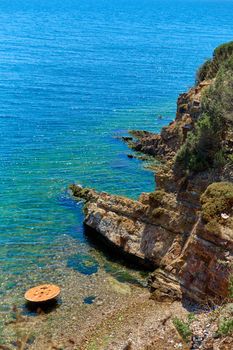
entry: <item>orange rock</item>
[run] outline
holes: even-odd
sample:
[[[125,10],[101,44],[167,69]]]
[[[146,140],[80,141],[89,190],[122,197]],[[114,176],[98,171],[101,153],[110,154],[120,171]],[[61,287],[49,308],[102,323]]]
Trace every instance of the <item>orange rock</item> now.
[[[57,286],[56,285],[44,284],[45,285],[40,285],[32,288],[27,291],[24,296],[27,301],[34,302],[42,302],[54,299],[55,298],[60,294],[60,288]]]

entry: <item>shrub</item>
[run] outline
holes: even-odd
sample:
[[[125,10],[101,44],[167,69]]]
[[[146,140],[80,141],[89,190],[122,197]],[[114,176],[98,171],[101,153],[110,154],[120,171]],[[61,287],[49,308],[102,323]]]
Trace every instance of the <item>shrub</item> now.
[[[233,184],[228,182],[219,182],[217,183],[212,183],[201,196],[202,211],[202,215],[203,219],[207,222],[213,222],[213,220],[218,221],[221,217],[221,213],[228,213],[231,209],[233,205]]]
[[[196,317],[194,313],[192,312],[188,314],[187,318],[188,320],[188,324],[190,324],[196,320]]]
[[[229,42],[222,45],[221,45],[215,49],[213,55],[213,59],[208,59],[199,69],[196,75],[196,82],[197,84],[204,80],[209,79],[215,78],[219,70],[232,55],[233,53],[233,42]]]
[[[176,316],[173,320],[173,323],[178,332],[184,341],[187,343],[191,340],[192,333],[190,328],[189,323],[185,322],[184,322],[177,317]]]
[[[216,152],[213,160],[213,167],[216,168],[222,168],[226,163],[226,151],[225,153],[223,149],[220,149],[220,150]],[[229,158],[228,158],[229,160],[231,159]]]
[[[202,110],[213,118],[213,122],[217,121],[217,123],[222,122],[226,119],[232,121],[233,105],[233,89],[232,91],[233,85],[233,57],[227,61],[225,65],[220,69],[215,81],[206,91],[203,95],[202,100]]]
[[[226,47],[227,54],[223,49],[216,53],[217,60],[223,60],[223,57],[227,57],[231,52],[232,56],[225,61],[221,63],[221,68],[218,69],[218,73],[215,82],[203,93],[201,103],[201,114],[197,122],[196,122],[194,130],[189,132],[185,142],[177,153],[174,165],[184,173],[197,172],[203,171],[212,168],[221,168],[228,162],[232,162],[231,148],[224,139],[226,132],[232,130],[233,126],[232,121],[233,121],[233,53],[232,49],[233,43],[231,43],[230,48]]]
[[[220,63],[225,62],[233,53],[233,41],[227,43],[225,43],[219,46],[214,50],[213,59],[214,60]]]
[[[197,123],[196,130],[192,133],[189,134],[187,139],[184,145],[180,149],[177,154],[176,159],[176,163],[189,171],[198,172],[203,171],[213,166],[214,162],[214,158],[215,154],[219,149],[220,140],[218,136],[217,127],[214,126],[209,115],[204,114],[201,119]]]
[[[4,325],[3,321],[0,320],[0,345],[4,343],[3,334],[4,329]]]
[[[224,334],[224,336],[232,334],[233,330],[233,318],[224,318],[220,323],[218,328],[217,333],[219,336],[223,336]]]
[[[212,65],[212,61],[213,60],[209,59],[202,65],[201,65],[196,74],[196,84],[197,84],[211,77]]]
[[[214,233],[218,235],[221,235],[221,228],[219,222],[215,219],[212,220],[205,225],[205,229],[211,233]]]

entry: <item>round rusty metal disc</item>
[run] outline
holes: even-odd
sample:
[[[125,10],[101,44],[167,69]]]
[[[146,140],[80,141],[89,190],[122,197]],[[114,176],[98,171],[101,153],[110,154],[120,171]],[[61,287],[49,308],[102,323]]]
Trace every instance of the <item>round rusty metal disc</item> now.
[[[24,296],[27,301],[34,302],[42,302],[54,299],[55,298],[60,294],[60,289],[58,286],[49,284],[43,284],[45,285],[40,285],[32,288],[27,291]]]

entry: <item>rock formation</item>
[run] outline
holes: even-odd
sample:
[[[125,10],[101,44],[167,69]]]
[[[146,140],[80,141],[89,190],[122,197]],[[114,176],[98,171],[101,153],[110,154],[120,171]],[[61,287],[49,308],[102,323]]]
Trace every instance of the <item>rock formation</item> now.
[[[202,81],[196,86],[178,97],[176,119],[168,126],[163,128],[160,135],[140,131],[132,132],[134,139],[127,139],[133,149],[164,159],[156,172],[156,190],[152,193],[142,193],[137,201],[122,197],[105,193],[101,193],[75,185],[71,185],[73,195],[85,201],[85,224],[100,236],[123,252],[134,257],[141,263],[152,266],[154,270],[149,279],[149,284],[153,297],[163,300],[168,298],[179,299],[186,296],[198,301],[212,300],[216,302],[228,297],[228,285],[233,259],[233,203],[232,166],[227,163],[220,167],[211,167],[203,171],[182,173],[176,165],[176,153],[185,142],[189,133],[195,130],[196,124],[202,113],[202,97],[206,90],[215,83],[215,77]],[[227,128],[228,132],[222,133],[223,143],[228,145],[228,153],[233,143],[232,129]]]
[[[200,112],[200,100],[202,91],[211,84],[211,80],[201,82],[198,86],[190,89],[187,93],[180,94],[177,103],[177,108],[176,119],[169,124],[169,126],[163,128],[160,134],[155,134],[144,131],[129,131],[133,138],[124,138],[124,141],[128,143],[134,150],[140,152],[154,156],[161,157],[168,159],[173,159],[177,151],[185,140],[188,132],[192,130]]]

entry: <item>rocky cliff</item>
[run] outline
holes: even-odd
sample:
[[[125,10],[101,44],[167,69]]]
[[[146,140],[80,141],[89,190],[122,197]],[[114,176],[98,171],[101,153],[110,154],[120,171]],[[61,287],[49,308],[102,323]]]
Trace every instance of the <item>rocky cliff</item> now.
[[[178,149],[184,142],[189,131],[193,130],[196,121],[200,113],[201,93],[211,84],[212,80],[208,80],[206,81],[202,81],[199,85],[192,88],[187,92],[180,95],[177,102],[177,111],[175,120],[173,121],[167,126],[162,129],[160,134],[154,134],[149,132],[133,130],[129,132],[133,137],[126,138],[126,142],[136,151],[158,157],[163,160],[173,159]]]
[[[149,280],[149,285],[153,296],[157,299],[163,300],[168,298],[181,299],[184,295],[198,301],[213,300],[217,302],[228,296],[228,286],[233,260],[233,202],[232,163],[229,158],[232,154],[233,136],[232,120],[228,117],[224,122],[220,132],[210,133],[214,119],[207,125],[203,135],[203,124],[206,120],[207,109],[212,103],[209,92],[216,94],[222,72],[209,75],[212,79],[204,79],[186,93],[179,96],[177,103],[177,111],[175,120],[168,126],[163,128],[160,135],[144,132],[132,132],[133,137],[130,141],[130,145],[137,151],[149,154],[163,160],[156,172],[155,178],[157,187],[154,193],[142,193],[137,201],[122,197],[97,192],[92,189],[85,189],[80,186],[72,185],[71,189],[75,197],[82,198],[85,202],[85,224],[100,236],[123,252],[134,257],[141,263],[152,266],[154,270]],[[210,158],[208,146],[212,144],[212,134],[218,138],[223,156],[218,162],[213,162],[213,154]],[[190,166],[190,153],[187,164],[185,156],[188,152],[194,152],[194,161]],[[202,160],[203,144],[204,148],[203,158],[206,163],[197,163],[198,158]],[[220,158],[216,151],[214,159]]]

